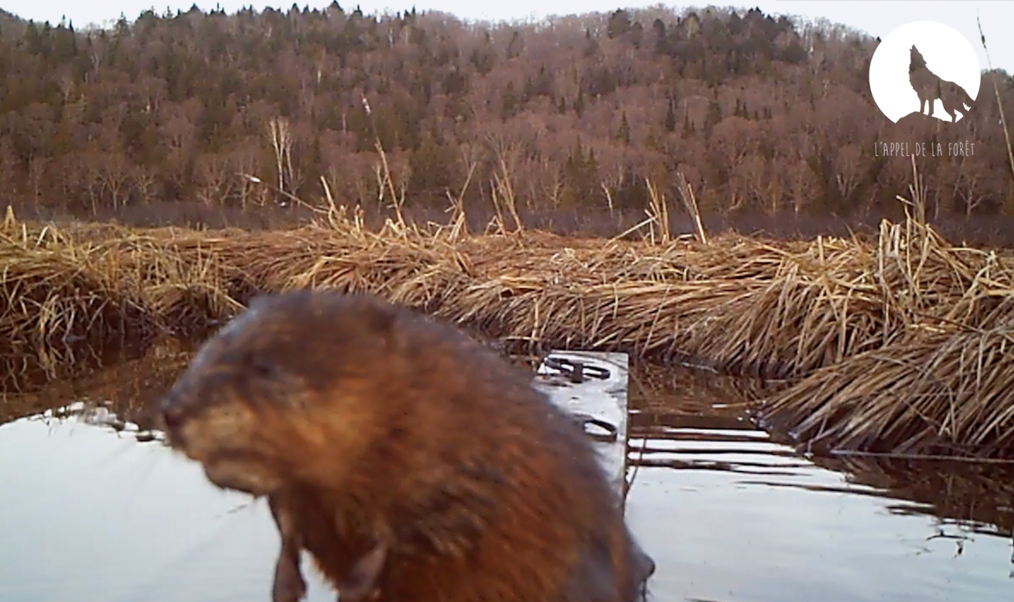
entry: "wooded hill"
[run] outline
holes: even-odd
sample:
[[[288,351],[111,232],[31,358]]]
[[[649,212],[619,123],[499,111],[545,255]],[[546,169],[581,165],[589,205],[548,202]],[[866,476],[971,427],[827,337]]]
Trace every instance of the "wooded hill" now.
[[[1014,211],[1014,188],[993,85],[996,81],[1008,119],[1014,117],[1014,78],[1002,71],[984,74],[974,111],[955,125],[917,116],[893,125],[874,105],[868,83],[868,68],[878,41],[840,26],[710,8],[675,12],[662,8],[563,17],[523,24],[472,24],[445,14],[410,12],[374,17],[334,5],[322,10],[213,12],[145,13],[133,22],[122,19],[110,30],[76,31],[71,25],[2,20],[0,30],[0,203],[86,217],[139,211],[154,215],[168,204],[252,208],[295,196],[314,204],[324,197],[323,178],[337,202],[376,209],[391,198],[379,199],[377,140],[385,150],[394,188],[409,207],[444,210],[450,195],[463,197],[465,210],[492,207],[492,196],[512,197],[523,212],[622,213],[641,219],[647,201],[646,177],[672,199],[677,171],[685,173],[705,214],[815,215],[849,219],[896,213],[913,177],[909,158],[875,156],[875,142],[975,142],[974,155],[919,158],[930,215],[938,219]]]

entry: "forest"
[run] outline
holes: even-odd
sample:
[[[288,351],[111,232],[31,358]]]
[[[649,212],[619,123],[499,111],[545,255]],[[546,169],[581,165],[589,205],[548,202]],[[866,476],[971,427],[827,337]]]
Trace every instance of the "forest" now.
[[[519,23],[470,23],[436,11],[370,15],[332,3],[328,8],[275,10],[145,12],[132,21],[124,17],[108,30],[26,21],[4,12],[0,17],[0,203],[29,218],[116,219],[131,224],[208,222],[213,215],[280,215],[332,200],[380,216],[396,203],[415,216],[441,216],[455,202],[471,215],[486,215],[505,198],[527,219],[548,225],[598,218],[618,224],[642,221],[651,192],[676,200],[679,174],[690,184],[702,213],[708,220],[861,223],[899,215],[913,179],[912,159],[876,152],[885,143],[908,141],[934,144],[974,143],[974,154],[918,158],[927,213],[935,223],[959,224],[1014,216],[1014,183],[996,97],[1014,117],[1014,78],[1002,70],[984,71],[974,110],[957,124],[913,115],[893,124],[874,104],[868,81],[869,65],[879,40],[839,25],[763,14],[759,9],[626,9]]]

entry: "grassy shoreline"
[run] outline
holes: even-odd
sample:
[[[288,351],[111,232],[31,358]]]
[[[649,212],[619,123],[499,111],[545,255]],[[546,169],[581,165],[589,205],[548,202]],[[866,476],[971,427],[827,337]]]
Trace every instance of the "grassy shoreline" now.
[[[818,238],[811,241],[775,242],[734,235],[709,236],[707,243],[661,235],[650,241],[569,238],[535,231],[473,235],[455,224],[421,229],[390,220],[380,231],[368,231],[353,217],[333,211],[315,224],[285,231],[134,229],[108,224],[53,225],[19,222],[10,212],[0,228],[0,338],[13,348],[32,349],[84,342],[195,334],[231,317],[255,293],[310,286],[370,292],[456,322],[484,336],[518,345],[582,347],[628,351],[650,362],[680,361],[706,365],[721,372],[780,380],[778,390],[755,401],[759,414],[770,426],[797,434],[802,441],[829,448],[1002,456],[1014,451],[1014,361],[1005,360],[1014,340],[1014,255],[953,246],[919,220],[883,224],[874,240]]]

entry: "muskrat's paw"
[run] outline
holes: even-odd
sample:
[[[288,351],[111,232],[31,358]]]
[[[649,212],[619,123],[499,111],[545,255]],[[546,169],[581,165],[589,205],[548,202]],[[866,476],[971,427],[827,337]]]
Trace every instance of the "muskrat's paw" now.
[[[378,584],[387,558],[388,546],[384,543],[378,543],[355,563],[348,575],[342,580],[338,587],[339,591],[338,602],[369,602],[379,597],[380,593]]]
[[[276,572],[272,592],[272,602],[299,602],[305,595],[307,590],[305,581],[302,576],[298,567],[295,563],[283,561],[279,561],[276,567]]]
[[[306,586],[303,580],[300,578],[295,580],[276,580],[273,587],[273,597],[272,602],[300,602],[306,593]]]

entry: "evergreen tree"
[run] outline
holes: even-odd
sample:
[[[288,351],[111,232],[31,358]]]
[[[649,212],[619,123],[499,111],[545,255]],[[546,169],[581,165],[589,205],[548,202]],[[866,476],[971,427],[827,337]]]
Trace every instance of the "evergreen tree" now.
[[[675,103],[671,98],[668,103],[667,110],[664,122],[665,131],[671,132],[675,131],[676,125],[676,110]]]
[[[628,145],[631,143],[631,135],[629,123],[625,111],[623,111],[621,115],[621,119],[617,135],[617,139]]]

